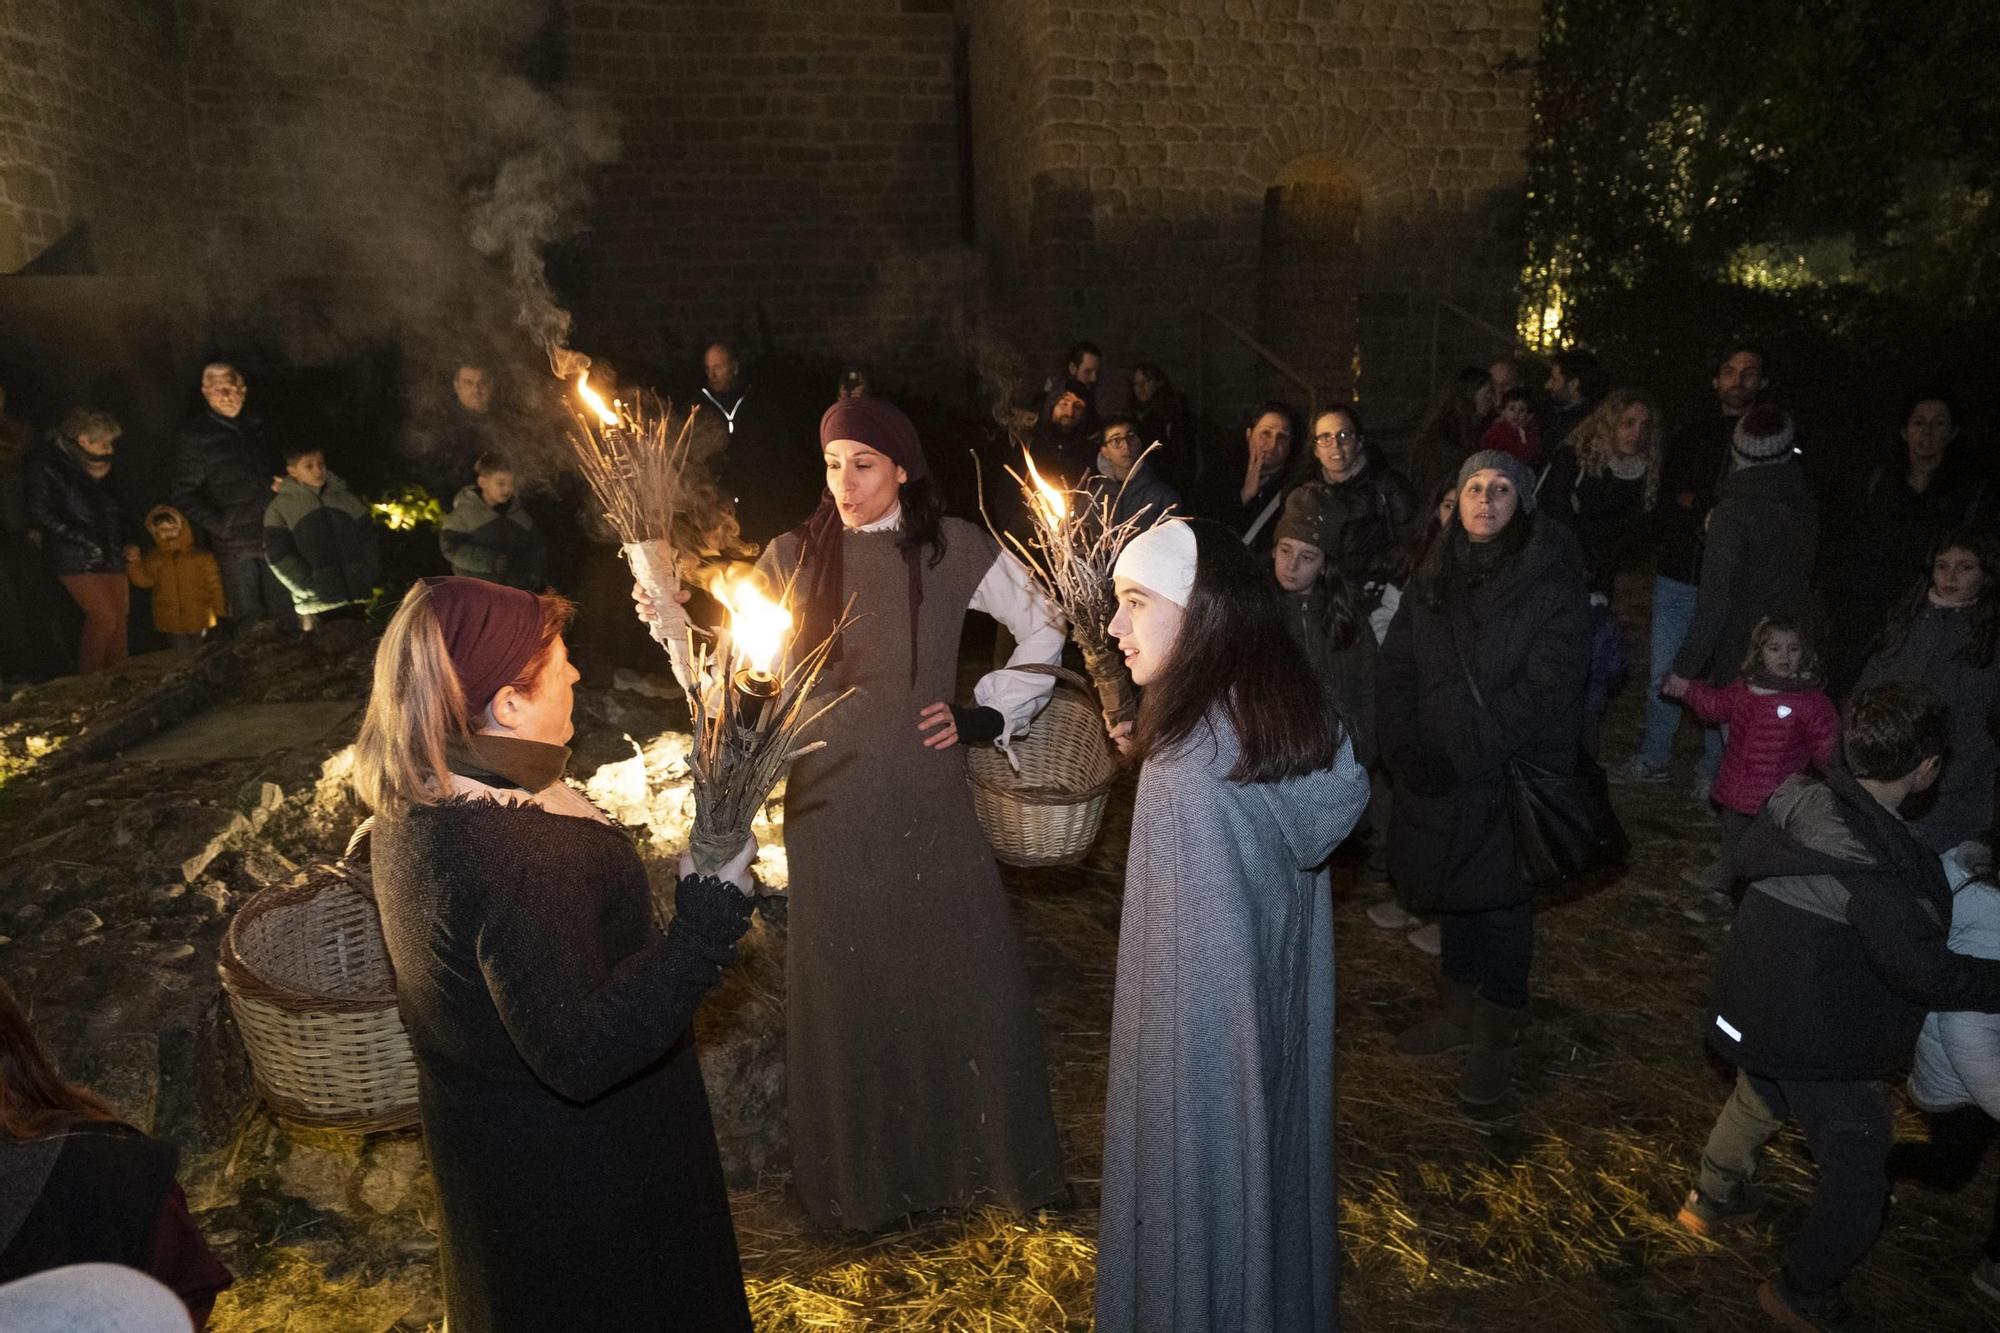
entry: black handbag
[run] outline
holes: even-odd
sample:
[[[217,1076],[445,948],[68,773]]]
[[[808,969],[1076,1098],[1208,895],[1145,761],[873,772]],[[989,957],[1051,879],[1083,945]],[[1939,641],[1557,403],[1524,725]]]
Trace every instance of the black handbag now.
[[[1527,884],[1540,888],[1563,884],[1622,864],[1631,846],[1610,799],[1608,779],[1601,765],[1579,744],[1572,773],[1562,774],[1515,756],[1502,767],[1505,803],[1513,831],[1515,868]],[[1475,703],[1482,711],[1486,704],[1453,632],[1452,643]]]

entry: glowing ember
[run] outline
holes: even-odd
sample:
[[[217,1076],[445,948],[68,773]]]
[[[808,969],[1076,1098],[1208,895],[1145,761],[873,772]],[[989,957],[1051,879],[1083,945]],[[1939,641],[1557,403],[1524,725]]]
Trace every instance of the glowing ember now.
[[[599,394],[589,387],[587,371],[580,374],[577,383],[577,391],[586,403],[596,414],[605,426],[614,427],[620,425],[620,418],[617,412],[607,405]]]
[[[784,606],[767,598],[753,579],[746,577],[731,578],[719,574],[711,583],[710,592],[730,613],[732,638],[736,650],[756,674],[769,676],[792,628],[792,616]]]
[[[1054,527],[1059,526],[1068,513],[1068,502],[1066,494],[1061,488],[1051,485],[1039,473],[1035,466],[1031,455],[1024,449],[1028,473],[1035,489],[1034,499],[1049,526]]]

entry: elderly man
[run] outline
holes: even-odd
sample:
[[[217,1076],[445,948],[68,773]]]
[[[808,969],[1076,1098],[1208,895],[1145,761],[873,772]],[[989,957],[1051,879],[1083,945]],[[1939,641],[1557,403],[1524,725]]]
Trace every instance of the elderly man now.
[[[451,382],[453,396],[431,431],[414,435],[412,443],[418,474],[425,488],[448,508],[457,492],[474,481],[474,465],[482,455],[509,452],[494,413],[495,379],[490,369],[476,362],[464,361],[455,368]]]
[[[204,537],[220,564],[230,622],[240,629],[246,622],[268,618],[289,632],[298,627],[290,596],[265,561],[263,526],[264,512],[283,478],[278,454],[266,439],[260,421],[245,409],[247,386],[243,376],[229,363],[215,362],[203,368],[200,387],[205,406],[181,427],[178,436],[171,500]]]

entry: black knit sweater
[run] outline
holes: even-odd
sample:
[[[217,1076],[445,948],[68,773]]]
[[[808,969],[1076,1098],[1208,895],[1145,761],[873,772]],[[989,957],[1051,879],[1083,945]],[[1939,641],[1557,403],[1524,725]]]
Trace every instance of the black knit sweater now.
[[[643,865],[626,836],[614,826],[522,805],[460,797],[381,821],[373,848],[374,875],[402,1011],[417,1056],[425,1137],[442,1202],[447,1310],[454,1330],[749,1328],[723,1178],[690,1026],[696,1008],[730,961],[750,916],[750,899],[718,880],[689,876],[677,886],[677,916],[663,935],[654,925]]]

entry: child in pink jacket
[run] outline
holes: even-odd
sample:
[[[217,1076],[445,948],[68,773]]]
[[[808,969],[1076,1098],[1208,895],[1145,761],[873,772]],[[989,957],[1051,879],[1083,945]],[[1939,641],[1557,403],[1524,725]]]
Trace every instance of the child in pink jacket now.
[[[1829,763],[1838,751],[1839,714],[1821,685],[1817,655],[1801,628],[1788,617],[1766,616],[1755,625],[1739,678],[1723,688],[1670,675],[1661,691],[1680,700],[1706,722],[1725,726],[1727,739],[1711,798],[1719,808],[1725,866],[1731,861],[1736,845],[1772,793],[1790,776]],[[1733,904],[1728,894],[1709,891],[1706,916],[1724,916]]]

